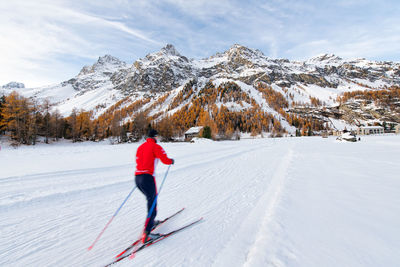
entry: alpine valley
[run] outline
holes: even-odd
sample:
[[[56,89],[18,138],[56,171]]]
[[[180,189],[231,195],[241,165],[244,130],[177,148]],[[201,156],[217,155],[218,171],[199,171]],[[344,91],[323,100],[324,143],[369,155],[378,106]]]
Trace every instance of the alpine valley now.
[[[118,120],[124,123],[131,122],[140,112],[155,121],[161,121],[165,118],[184,121],[179,125],[181,133],[190,127],[214,123],[220,134],[230,131],[289,134],[310,130],[314,133],[329,130],[349,128],[362,125],[400,124],[400,63],[390,62],[377,62],[364,59],[346,60],[334,55],[325,54],[303,61],[296,61],[269,58],[260,51],[235,44],[228,50],[204,59],[190,59],[180,54],[173,45],[168,44],[158,52],[152,53],[132,64],[128,64],[110,55],[101,56],[92,66],[84,66],[76,76],[59,84],[35,88],[24,88],[23,84],[13,82],[0,88],[0,94],[8,95],[14,90],[23,96],[41,101],[46,99],[65,117],[69,116],[74,109],[90,111],[93,120],[102,116],[119,114]]]

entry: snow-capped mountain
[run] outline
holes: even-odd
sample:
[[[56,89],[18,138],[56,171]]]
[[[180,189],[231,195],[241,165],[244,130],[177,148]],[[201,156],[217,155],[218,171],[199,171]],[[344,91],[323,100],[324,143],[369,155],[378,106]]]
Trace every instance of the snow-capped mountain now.
[[[116,58],[109,55],[104,56],[99,58],[98,61],[91,66],[84,66],[76,77],[69,80],[60,85],[65,86],[71,85],[75,90],[80,92],[81,95],[86,92],[107,87],[114,88],[111,77],[116,73],[129,69],[129,66],[125,63]]]
[[[13,81],[14,82],[10,82],[0,87],[2,89],[16,90],[17,89],[25,88],[25,85],[22,83],[17,82]]]
[[[132,64],[128,64],[108,55],[101,57],[91,66],[85,66],[74,78],[56,85],[37,88],[18,90],[24,95],[40,99],[49,98],[63,115],[67,116],[73,108],[93,110],[96,117],[120,100],[126,101],[125,105],[138,100],[146,98],[151,100],[142,109],[154,109],[149,113],[154,114],[162,112],[171,114],[190,102],[201,90],[207,83],[211,82],[216,86],[228,82],[234,82],[242,92],[248,96],[249,100],[241,103],[214,103],[226,106],[231,109],[246,109],[251,102],[256,103],[266,112],[271,113],[281,120],[280,116],[262,96],[261,92],[257,89],[260,84],[267,86],[282,94],[289,103],[289,107],[310,105],[312,98],[316,99],[324,106],[329,107],[336,104],[336,98],[343,93],[351,91],[380,89],[400,84],[400,64],[391,62],[378,62],[361,59],[347,60],[331,54],[320,55],[304,61],[292,61],[285,59],[273,59],[266,56],[259,50],[255,50],[236,44],[226,51],[204,59],[189,59],[179,53],[174,46],[169,44],[157,52],[149,54],[144,58],[139,59]],[[176,98],[186,88],[188,83],[193,89],[189,95],[186,91],[184,101],[179,102]],[[159,101],[163,96],[165,101]],[[169,107],[174,102],[174,108]]]
[[[164,92],[169,91],[178,87],[183,84],[186,80],[195,78],[196,74],[192,66],[192,62],[185,57],[179,54],[175,48],[169,44],[158,52],[147,55],[145,58],[135,61],[129,70],[118,73],[113,77],[113,81],[116,85],[116,88],[125,94],[130,94],[139,91]]]

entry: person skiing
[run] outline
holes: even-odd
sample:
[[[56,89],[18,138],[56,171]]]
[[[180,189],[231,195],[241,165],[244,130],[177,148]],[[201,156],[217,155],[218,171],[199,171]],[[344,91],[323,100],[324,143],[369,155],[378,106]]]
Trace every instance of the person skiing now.
[[[144,243],[159,236],[156,234],[152,234],[151,231],[159,222],[155,220],[157,212],[157,202],[151,215],[150,214],[150,210],[157,195],[157,189],[154,175],[155,164],[157,166],[158,160],[167,165],[174,164],[174,159],[169,158],[163,148],[157,143],[158,133],[155,129],[151,129],[148,134],[148,137],[144,143],[138,147],[136,154],[136,162],[135,181],[138,188],[147,198],[148,220],[146,220],[145,227],[142,238],[142,242]]]

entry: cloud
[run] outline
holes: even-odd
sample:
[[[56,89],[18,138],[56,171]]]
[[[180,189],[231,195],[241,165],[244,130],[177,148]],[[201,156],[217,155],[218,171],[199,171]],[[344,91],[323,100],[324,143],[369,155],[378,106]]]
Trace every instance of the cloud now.
[[[2,61],[0,65],[0,85],[13,80],[25,82],[28,86],[52,82],[59,82],[75,76],[83,65],[92,64],[99,56],[110,54],[130,63],[138,58],[158,50],[167,43],[173,43],[184,56],[195,58],[208,57],[218,52],[222,52],[237,43],[261,50],[268,56],[295,59],[306,59],[319,53],[334,53],[342,57],[363,57],[380,60],[400,60],[399,50],[400,20],[398,16],[400,5],[394,0],[307,1],[295,0],[246,1],[232,0],[211,1],[205,0],[135,0],[95,1],[85,0],[77,1],[55,0],[15,0],[0,2],[0,57]]]
[[[104,24],[111,26],[112,26],[116,29],[123,31],[133,36],[148,42],[158,45],[162,45],[162,43],[154,40],[146,36],[145,34],[138,30],[132,29],[126,26],[125,24],[118,22],[107,21],[103,20],[103,22],[107,22]]]
[[[82,66],[82,58],[89,63],[109,49],[108,44],[117,39],[122,40],[131,37],[130,42],[141,42],[160,47],[161,43],[139,30],[129,27],[122,22],[108,20],[86,12],[77,10],[65,5],[61,2],[45,1],[20,1],[2,2],[0,6],[1,13],[0,20],[0,57],[3,61],[0,65],[0,84],[6,83],[11,80],[16,80],[25,82],[32,86],[40,85],[39,80],[31,77],[33,72],[40,73],[49,77],[46,82],[55,82],[75,75]],[[80,62],[74,62],[75,58],[80,58]],[[64,67],[57,70],[56,67]]]
[[[305,59],[323,53],[332,53],[345,58],[366,58],[371,60],[400,61],[400,18],[383,18],[373,24],[374,20],[368,24],[344,23],[345,24],[338,23],[337,27],[330,28],[330,32],[316,29],[314,33],[307,33],[308,38],[299,38],[296,43],[290,46],[285,50],[285,54],[290,58]]]

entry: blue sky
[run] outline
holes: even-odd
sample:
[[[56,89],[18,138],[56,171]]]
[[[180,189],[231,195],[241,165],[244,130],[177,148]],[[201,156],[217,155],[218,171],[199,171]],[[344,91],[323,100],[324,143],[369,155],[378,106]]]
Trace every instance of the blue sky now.
[[[260,50],[269,57],[302,60],[324,53],[332,53],[344,58],[353,58],[362,57],[372,60],[400,62],[400,0],[338,0],[334,1],[316,0],[273,0],[269,1],[199,0],[112,0],[82,0],[76,1],[68,0],[0,0],[0,85],[13,81],[24,82],[27,87],[38,86],[61,82],[75,76],[83,66],[93,64],[99,56],[110,54],[128,63],[132,63],[145,55],[159,50],[170,42],[183,55],[190,58],[203,58],[228,49],[234,44],[239,44]]]

